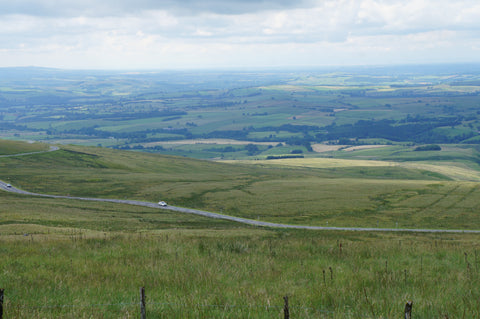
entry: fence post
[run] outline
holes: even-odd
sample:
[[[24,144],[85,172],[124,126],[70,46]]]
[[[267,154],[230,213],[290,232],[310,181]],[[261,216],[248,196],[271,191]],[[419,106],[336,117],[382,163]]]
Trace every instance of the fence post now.
[[[406,306],[405,304],[404,319],[410,319],[412,318],[411,315],[413,303],[412,301],[407,301]]]
[[[140,289],[141,307],[141,319],[146,319],[146,310],[145,293],[145,287],[141,287]]]
[[[289,319],[289,309],[288,300],[288,296],[285,296],[283,297],[284,301],[284,319]]]
[[[372,318],[376,318],[373,305],[368,299],[367,292],[366,293],[366,289],[365,287],[363,288],[365,297],[367,304],[369,304],[371,309],[372,314]]]
[[[2,289],[4,288],[0,289],[0,319],[4,318],[3,317],[3,311],[4,295],[4,289]]]
[[[478,271],[477,256],[477,250],[475,250],[475,270]]]

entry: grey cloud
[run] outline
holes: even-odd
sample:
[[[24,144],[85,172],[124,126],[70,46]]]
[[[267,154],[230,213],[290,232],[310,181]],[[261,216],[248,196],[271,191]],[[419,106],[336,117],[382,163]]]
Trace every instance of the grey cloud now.
[[[268,10],[272,10],[298,8],[306,8],[314,6],[316,2],[315,0],[299,0],[295,1],[287,0],[176,0],[87,0],[80,1],[76,0],[65,0],[60,2],[51,0],[24,0],[6,1],[0,0],[0,15],[18,14],[22,15],[43,16],[113,16],[129,14],[152,10],[164,10],[173,12],[182,15],[190,15],[207,12],[221,14],[236,14],[251,13]]]
[[[175,11],[179,10],[186,13],[195,12],[209,12],[223,14],[238,14],[255,12],[267,10],[289,9],[296,8],[303,8],[312,6],[316,3],[311,0],[299,0],[295,1],[287,0],[265,0],[261,1],[255,0],[235,0],[231,1],[213,0],[200,1],[196,0],[187,0],[183,1],[171,0],[167,1]]]

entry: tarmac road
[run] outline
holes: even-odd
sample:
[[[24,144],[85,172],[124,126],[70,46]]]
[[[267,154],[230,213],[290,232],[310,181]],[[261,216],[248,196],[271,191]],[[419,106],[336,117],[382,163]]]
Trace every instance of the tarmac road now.
[[[13,157],[29,155],[38,154],[48,152],[55,151],[59,150],[59,147],[55,146],[50,146],[50,149],[46,151],[42,151],[32,152],[16,154],[6,155],[0,155],[0,159],[2,157]]]
[[[480,230],[458,230],[436,229],[416,229],[394,228],[372,228],[350,227],[330,227],[284,224],[265,222],[221,214],[198,210],[173,206],[161,206],[155,203],[131,200],[108,199],[84,197],[53,195],[33,193],[16,188],[3,181],[0,181],[0,189],[10,192],[30,196],[36,196],[48,198],[54,198],[80,200],[90,201],[107,202],[134,205],[167,210],[189,214],[193,214],[211,218],[222,219],[250,225],[260,227],[295,229],[320,230],[341,231],[381,232],[402,232],[425,233],[475,233],[480,234]]]

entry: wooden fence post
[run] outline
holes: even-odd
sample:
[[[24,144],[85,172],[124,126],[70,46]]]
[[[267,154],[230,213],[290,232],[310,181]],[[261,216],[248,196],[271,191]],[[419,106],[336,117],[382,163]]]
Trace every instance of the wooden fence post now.
[[[2,289],[4,288],[0,289],[0,319],[4,318],[3,317],[3,311],[4,295],[4,289]]]
[[[477,250],[475,250],[475,270],[478,271],[477,256]]]
[[[412,301],[407,301],[406,305],[405,306],[404,315],[404,319],[410,319],[412,318],[411,315],[413,303]]]
[[[284,319],[289,319],[289,309],[288,300],[288,296],[285,296],[283,297],[284,301]]]
[[[370,305],[371,310],[372,314],[372,318],[376,318],[373,305],[368,299],[367,292],[366,293],[366,289],[365,287],[363,288],[366,301],[368,305]]]
[[[141,319],[146,319],[146,310],[145,293],[145,287],[141,287],[140,289],[141,307]]]

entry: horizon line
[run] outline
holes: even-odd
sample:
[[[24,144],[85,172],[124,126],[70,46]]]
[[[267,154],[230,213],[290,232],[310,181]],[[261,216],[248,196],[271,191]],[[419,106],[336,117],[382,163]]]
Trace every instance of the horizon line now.
[[[158,67],[144,68],[81,68],[57,67],[34,65],[0,66],[0,70],[11,69],[28,69],[70,71],[92,71],[115,72],[158,72],[181,71],[256,71],[260,70],[277,71],[285,70],[292,71],[298,70],[300,71],[311,70],[334,69],[363,68],[367,69],[380,68],[417,67],[415,66],[428,67],[434,67],[449,66],[453,67],[458,66],[480,66],[480,62],[422,62],[424,63],[419,62],[415,63],[402,63],[380,64],[353,64],[331,65],[297,65],[245,66],[211,66],[189,67],[174,67],[162,68]]]

